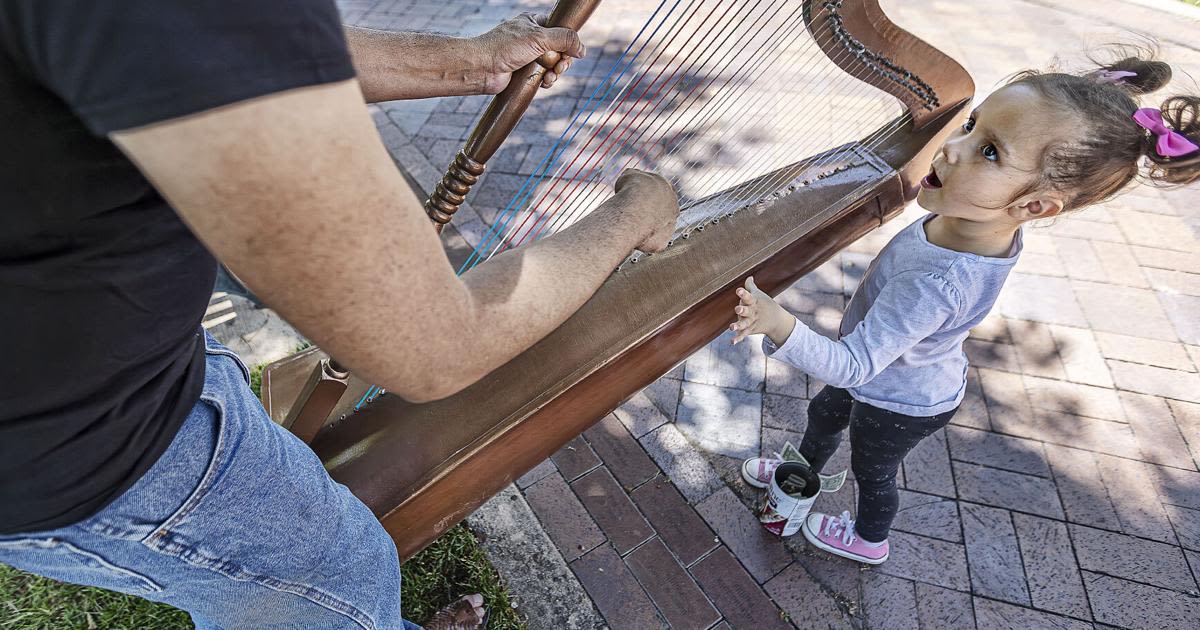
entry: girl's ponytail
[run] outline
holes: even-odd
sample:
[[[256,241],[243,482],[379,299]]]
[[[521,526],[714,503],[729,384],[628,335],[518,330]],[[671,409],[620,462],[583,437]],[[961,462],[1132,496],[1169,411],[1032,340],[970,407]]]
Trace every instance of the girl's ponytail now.
[[[1159,185],[1182,185],[1200,181],[1200,149],[1180,155],[1163,155],[1159,148],[1160,141],[1159,135],[1147,130],[1143,144],[1143,153],[1147,159],[1146,177],[1151,183]],[[1200,96],[1190,95],[1180,95],[1167,98],[1158,109],[1163,122],[1168,130],[1182,137],[1183,141],[1193,146],[1200,147]]]
[[[1143,59],[1136,56],[1128,56],[1110,63],[1100,64],[1101,68],[1090,75],[1104,82],[1106,77],[1120,77],[1107,81],[1123,88],[1132,95],[1136,97],[1154,92],[1164,87],[1172,79],[1172,71],[1169,64],[1151,59]],[[1121,47],[1121,52],[1129,53],[1128,49]]]

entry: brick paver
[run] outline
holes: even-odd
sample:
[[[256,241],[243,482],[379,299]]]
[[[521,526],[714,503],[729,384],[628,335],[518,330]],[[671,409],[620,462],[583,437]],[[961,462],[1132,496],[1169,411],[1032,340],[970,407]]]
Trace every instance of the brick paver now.
[[[586,440],[578,436],[549,458],[567,481],[572,481],[600,465],[600,461]]]
[[[692,628],[703,630],[720,620],[720,615],[692,578],[672,556],[660,539],[654,539],[641,546],[626,558],[626,562],[664,616],[670,626],[679,629]]]
[[[915,582],[915,594],[918,610],[918,618],[922,628],[975,628],[975,618],[970,594],[943,588],[920,582]]]
[[[1181,549],[1176,546],[1072,524],[1070,529],[1080,567],[1083,569],[1185,592],[1194,591],[1196,585]]]
[[[839,605],[835,598],[823,590],[802,565],[794,563],[764,586],[766,591],[788,616],[797,623],[813,628],[848,629],[852,628],[848,614]]]
[[[1031,599],[1034,607],[1062,614],[1087,619],[1091,616],[1067,527],[1061,522],[1023,514],[1012,514],[1019,542]]]
[[[1091,624],[1073,619],[980,597],[974,597],[974,610],[978,627],[982,630],[993,630],[1027,628],[1037,628],[1041,630],[1088,630],[1092,628]]]
[[[980,505],[964,504],[961,508],[964,533],[970,568],[972,591],[978,595],[1029,606],[1030,601],[1019,547],[1009,511]]]
[[[914,449],[900,471],[901,509],[891,535],[891,560],[868,570],[810,548],[800,537],[781,542],[761,530],[750,506],[758,495],[738,479],[739,458],[770,452],[803,436],[807,405],[824,384],[786,365],[765,359],[755,342],[732,347],[724,334],[523,477],[515,484],[611,628],[1040,628],[1194,628],[1200,616],[1200,308],[1200,194],[1194,190],[1142,190],[1026,232],[1026,250],[990,318],[972,332],[965,349],[971,362],[966,399],[951,425]],[[1158,32],[1163,56],[1183,74],[1200,74],[1200,54],[1181,19],[1123,0],[1016,0],[1009,2],[919,0],[883,3],[891,17],[965,63],[983,94],[1008,73],[1084,49],[1084,43],[1128,38],[1127,30]],[[473,243],[539,162],[557,131],[631,37],[620,20],[600,20],[584,28],[592,58],[577,63],[555,89],[540,95],[454,222],[461,237]],[[383,104],[373,111],[387,150],[419,185],[431,188],[488,100],[479,97]],[[779,301],[821,332],[834,335],[841,310],[876,251],[921,210],[914,209],[852,245],[784,292]],[[346,20],[370,26],[475,33],[520,10],[548,10],[550,0],[447,3],[430,0],[341,1]],[[852,479],[841,492],[819,498],[818,509],[855,511]],[[649,12],[650,0],[606,0],[634,12]],[[849,466],[849,445],[843,444],[829,469]]]
[[[934,539],[893,530],[889,537],[891,558],[878,567],[879,571],[898,577],[903,577],[956,590],[970,591],[970,584],[964,545]]]
[[[607,467],[626,490],[636,487],[656,476],[659,472],[658,468],[646,453],[615,416],[610,414],[586,432],[585,436],[596,454],[605,461]]]
[[[719,541],[705,522],[668,481],[661,479],[643,485],[630,494],[635,502],[679,561],[687,567],[719,545]]]
[[[544,526],[547,533],[554,542],[568,562],[594,548],[605,541],[603,533],[588,514],[561,476],[552,473],[526,490],[525,497]]]
[[[1040,442],[1004,436],[989,432],[956,427],[947,427],[951,455],[954,459],[1011,471],[1046,477],[1050,477],[1050,469],[1044,458]]]
[[[651,600],[620,556],[608,545],[602,545],[571,564],[572,569],[610,625],[618,627],[656,629],[663,625]]]
[[[921,625],[915,591],[915,584],[911,581],[893,577],[877,572],[867,572],[863,579],[863,612],[865,623],[870,627],[891,630],[919,630]]]
[[[731,490],[723,488],[698,505],[697,509],[713,529],[738,557],[758,582],[765,582],[789,564],[791,560],[781,541],[762,528],[751,511],[745,507]]]
[[[961,543],[963,539],[963,529],[960,520],[957,502],[951,499],[904,490],[900,490],[900,507],[893,525],[893,529],[937,538],[951,542]]]
[[[1156,629],[1183,630],[1194,629],[1196,620],[1200,618],[1200,598],[1157,587],[1131,582],[1107,575],[1085,572],[1084,579],[1097,621],[1120,627],[1145,627],[1150,624]]]
[[[723,546],[692,567],[692,573],[708,596],[716,605],[726,620],[735,628],[791,628],[778,607],[745,570],[734,555]]]
[[[607,469],[599,468],[570,484],[588,512],[599,526],[617,551],[623,554],[635,548],[653,535],[652,529]]]
[[[950,497],[955,496],[955,487],[948,449],[946,444],[945,431],[939,431],[918,444],[904,461],[905,486],[910,489]]]

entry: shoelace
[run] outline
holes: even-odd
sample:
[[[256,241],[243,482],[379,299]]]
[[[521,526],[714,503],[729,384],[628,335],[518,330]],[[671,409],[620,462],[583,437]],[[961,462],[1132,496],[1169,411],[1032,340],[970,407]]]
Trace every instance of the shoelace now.
[[[838,536],[840,531],[841,542],[847,546],[852,545],[855,539],[854,528],[854,520],[850,518],[850,513],[847,511],[843,511],[839,518],[830,517],[826,519],[823,529],[823,535],[830,536]]]
[[[769,478],[771,474],[782,462],[782,454],[777,452],[773,454],[773,458],[760,458],[759,473],[759,479],[764,481]]]

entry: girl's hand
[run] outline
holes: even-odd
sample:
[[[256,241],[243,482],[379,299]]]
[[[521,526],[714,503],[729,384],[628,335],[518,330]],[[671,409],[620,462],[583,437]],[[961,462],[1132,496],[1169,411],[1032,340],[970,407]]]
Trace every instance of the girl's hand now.
[[[738,320],[729,326],[736,334],[731,343],[736,344],[753,334],[766,334],[776,346],[782,346],[790,335],[797,319],[756,286],[751,275],[746,281],[744,287],[736,290],[740,300],[734,310]]]

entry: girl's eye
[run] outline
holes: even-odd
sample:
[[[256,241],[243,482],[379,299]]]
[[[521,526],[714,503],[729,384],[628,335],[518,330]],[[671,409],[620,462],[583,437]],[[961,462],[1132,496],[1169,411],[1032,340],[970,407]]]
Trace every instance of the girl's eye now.
[[[975,125],[975,121],[973,117],[967,119],[962,126],[963,131],[967,133],[971,132]]]
[[[987,144],[982,147],[981,151],[986,160],[993,161],[998,160],[998,152],[994,144]]]

